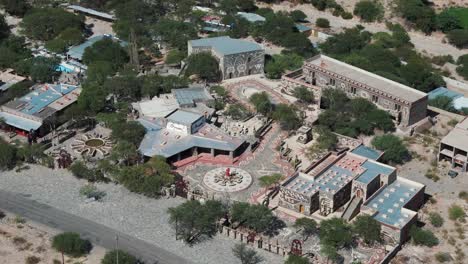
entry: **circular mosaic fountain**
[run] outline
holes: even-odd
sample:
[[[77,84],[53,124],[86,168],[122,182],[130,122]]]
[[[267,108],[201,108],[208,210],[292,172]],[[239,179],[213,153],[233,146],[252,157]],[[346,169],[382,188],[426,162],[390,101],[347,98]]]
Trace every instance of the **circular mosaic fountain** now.
[[[241,169],[237,168],[225,167],[220,167],[207,172],[203,178],[203,184],[214,191],[221,192],[235,192],[247,189],[251,185],[252,181],[252,176],[247,172]]]
[[[79,138],[75,139],[71,146],[74,151],[84,156],[97,157],[103,157],[109,154],[109,153],[112,148],[113,144],[109,137],[106,137],[102,135],[96,134],[84,134]]]

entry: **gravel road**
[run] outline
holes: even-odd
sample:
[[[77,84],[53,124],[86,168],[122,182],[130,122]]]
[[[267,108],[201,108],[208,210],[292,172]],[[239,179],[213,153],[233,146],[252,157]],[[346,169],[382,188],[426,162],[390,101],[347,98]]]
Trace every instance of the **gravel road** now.
[[[108,193],[102,202],[87,202],[79,194],[79,189],[87,182],[76,179],[66,170],[52,170],[39,166],[31,165],[31,169],[18,173],[14,171],[0,172],[0,189],[23,194],[31,199],[51,206],[64,211],[87,219],[150,243],[196,263],[211,264],[229,264],[240,263],[231,252],[235,242],[222,236],[218,236],[190,247],[181,242],[174,239],[174,232],[168,223],[167,208],[175,206],[183,202],[181,198],[155,200],[131,193],[123,187],[113,184],[98,184],[97,188]],[[258,251],[265,259],[265,263],[283,263],[282,257],[263,251]]]

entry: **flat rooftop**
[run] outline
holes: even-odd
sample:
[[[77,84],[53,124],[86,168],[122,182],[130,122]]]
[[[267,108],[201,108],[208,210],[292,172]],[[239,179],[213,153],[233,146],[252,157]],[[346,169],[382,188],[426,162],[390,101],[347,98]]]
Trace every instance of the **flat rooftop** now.
[[[362,145],[360,145],[352,150],[351,152],[357,155],[361,156],[374,160],[378,160],[383,153],[382,152],[372,148],[366,146],[361,144]]]
[[[178,110],[166,117],[168,121],[170,121],[181,124],[190,125],[198,120],[203,117],[202,115],[191,112],[180,110]]]
[[[206,102],[214,99],[206,89],[202,87],[192,87],[190,88],[186,88],[174,89],[171,91],[177,101],[180,105],[187,105],[194,104],[198,102]]]
[[[248,21],[252,23],[257,22],[264,22],[267,20],[264,17],[255,13],[242,12],[238,12],[237,15],[240,16]]]
[[[91,15],[109,20],[115,20],[115,18],[113,15],[106,13],[83,7],[76,5],[68,5],[67,8],[76,11],[81,12],[86,14]]]
[[[442,139],[441,143],[451,146],[455,147],[464,151],[468,152],[468,118],[465,118],[464,120],[459,123]]]
[[[415,102],[427,96],[427,94],[407,86],[385,78],[376,74],[364,70],[324,55],[320,54],[306,61],[305,65],[313,65],[319,67],[336,74],[345,77],[381,91],[405,101]]]
[[[395,168],[379,163],[371,161],[372,160],[368,160],[361,165],[365,170],[360,176],[356,178],[356,182],[357,181],[367,184],[371,182],[373,180],[379,175],[390,175],[393,171],[397,170]]]
[[[0,91],[5,91],[11,87],[13,85],[26,79],[26,77],[20,76],[14,73],[13,69],[8,69],[0,73]]]
[[[417,213],[404,208],[425,185],[402,178],[398,177],[395,181],[382,190],[376,195],[366,202],[366,206],[378,212],[373,217],[378,221],[394,227],[401,228],[407,224],[407,222]]]
[[[221,55],[230,55],[235,54],[255,51],[259,51],[264,50],[262,46],[254,42],[239,39],[235,39],[225,36],[220,36],[222,37],[206,38],[194,40],[190,40],[189,43],[191,43],[192,47],[210,47],[214,50]]]
[[[142,154],[149,157],[157,155],[160,155],[168,158],[186,150],[196,147],[229,151],[233,151],[240,147],[245,142],[243,140],[226,135],[225,133],[218,128],[210,124],[205,123],[196,133],[189,135],[178,133],[172,130],[168,130],[160,123],[158,121],[144,118],[140,118],[138,121],[148,130],[140,145],[139,149]]]
[[[43,112],[54,112],[63,109],[62,105],[71,103],[77,100],[80,91],[77,86],[62,84],[39,84],[32,87],[33,91],[20,98],[6,104],[4,106],[27,115],[32,115],[40,117],[45,117],[48,115]]]

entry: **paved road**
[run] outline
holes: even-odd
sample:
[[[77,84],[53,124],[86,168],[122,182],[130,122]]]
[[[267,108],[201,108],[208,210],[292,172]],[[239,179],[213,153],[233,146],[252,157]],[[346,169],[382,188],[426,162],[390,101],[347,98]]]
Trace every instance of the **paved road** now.
[[[155,263],[162,264],[179,264],[192,263],[185,259],[156,246],[100,224],[59,210],[52,207],[27,198],[19,194],[6,191],[0,190],[0,209],[13,213],[54,228],[65,231],[71,231],[79,233],[85,238],[96,244],[108,249],[114,249],[116,246],[116,235],[118,238],[118,248],[137,256],[147,264],[151,264]]]

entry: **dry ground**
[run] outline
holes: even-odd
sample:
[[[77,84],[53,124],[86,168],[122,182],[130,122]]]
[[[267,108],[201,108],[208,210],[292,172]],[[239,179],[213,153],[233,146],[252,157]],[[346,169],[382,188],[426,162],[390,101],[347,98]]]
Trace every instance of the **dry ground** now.
[[[36,223],[27,221],[23,223],[13,215],[9,215],[0,221],[0,264],[42,263],[53,264],[56,260],[61,264],[61,254],[51,248],[51,238],[60,231],[54,230]],[[73,259],[65,256],[66,263],[93,264],[99,264],[105,253],[105,249],[95,246],[89,255],[85,257]],[[39,259],[39,262],[27,262],[28,257],[35,257]]]

